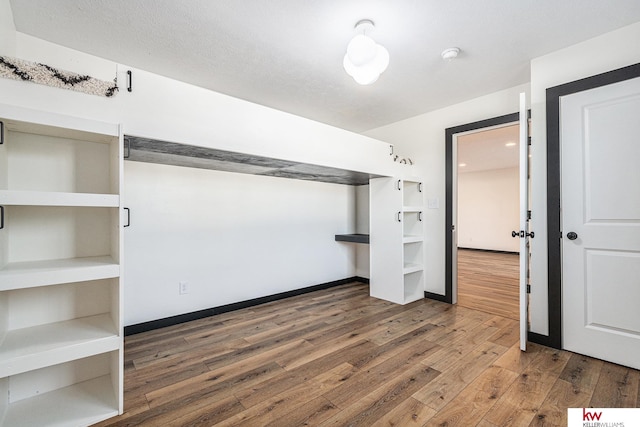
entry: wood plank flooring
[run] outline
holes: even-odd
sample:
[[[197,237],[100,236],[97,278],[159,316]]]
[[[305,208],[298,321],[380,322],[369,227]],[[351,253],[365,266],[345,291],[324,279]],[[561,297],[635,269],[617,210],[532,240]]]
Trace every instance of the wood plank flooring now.
[[[367,285],[354,283],[128,337],[125,341],[125,413],[98,426],[464,426],[566,426],[566,407],[597,407],[640,406],[640,372],[572,353],[534,345],[526,354],[517,349],[518,322],[508,318],[426,299],[402,306],[369,297]]]
[[[499,315],[515,320],[519,320],[519,254],[499,253],[465,249],[458,249],[458,305]]]

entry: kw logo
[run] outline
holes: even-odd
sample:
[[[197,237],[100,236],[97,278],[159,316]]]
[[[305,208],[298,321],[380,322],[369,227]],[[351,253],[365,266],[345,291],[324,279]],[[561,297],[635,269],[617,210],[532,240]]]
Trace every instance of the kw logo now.
[[[586,408],[583,408],[583,421],[599,421],[602,415],[602,412],[590,412],[586,411]]]

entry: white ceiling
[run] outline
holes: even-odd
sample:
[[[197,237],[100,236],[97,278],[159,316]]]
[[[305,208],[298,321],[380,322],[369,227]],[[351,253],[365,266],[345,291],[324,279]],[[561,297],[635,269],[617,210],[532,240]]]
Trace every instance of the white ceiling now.
[[[457,137],[457,151],[458,173],[464,173],[507,168],[514,168],[519,166],[519,125],[515,124],[486,130],[482,130],[462,135]]]
[[[640,20],[640,1],[636,0],[448,0],[157,0],[10,0],[17,31],[85,52],[339,127],[360,132],[529,81],[529,63],[531,59]],[[342,62],[348,41],[354,36],[354,23],[363,18],[375,20],[376,28],[370,35],[390,52],[390,66],[377,82],[370,86],[359,86],[343,71]],[[462,53],[457,60],[447,62],[440,58],[440,51],[453,46],[459,47]],[[637,40],[629,47],[638,48]]]

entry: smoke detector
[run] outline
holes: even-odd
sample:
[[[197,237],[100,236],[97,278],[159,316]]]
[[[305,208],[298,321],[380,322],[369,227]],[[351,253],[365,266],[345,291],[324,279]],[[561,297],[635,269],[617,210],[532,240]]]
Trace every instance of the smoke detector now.
[[[451,47],[453,48],[448,48],[443,51],[442,50],[441,57],[445,60],[450,60],[455,59],[458,55],[460,51],[460,49],[456,47]]]

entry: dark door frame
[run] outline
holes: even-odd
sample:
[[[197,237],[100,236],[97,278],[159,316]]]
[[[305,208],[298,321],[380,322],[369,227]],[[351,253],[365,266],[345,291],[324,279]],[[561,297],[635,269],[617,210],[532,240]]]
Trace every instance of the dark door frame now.
[[[561,243],[562,234],[560,216],[560,97],[635,78],[640,77],[640,63],[625,67],[546,89],[547,181],[547,247],[548,269],[547,273],[548,283],[548,316],[549,334],[545,335],[529,332],[528,337],[529,341],[559,349],[562,349],[562,316]],[[445,178],[446,182],[445,221],[445,296],[426,292],[425,297],[452,303],[452,291],[453,276],[452,253],[453,245],[451,232],[453,224],[452,212],[453,204],[452,194],[453,178],[453,138],[455,134],[518,121],[519,112],[445,129]]]
[[[529,333],[530,340],[558,349],[562,348],[562,264],[561,253],[562,235],[560,209],[560,116],[560,97],[616,83],[634,78],[640,77],[640,63],[625,67],[546,89],[547,155],[547,201],[548,289],[548,314],[549,336]]]
[[[517,123],[519,119],[519,112],[513,113],[471,123],[461,125],[445,129],[445,179],[446,189],[445,214],[445,296],[428,292],[424,293],[426,297],[449,303],[453,302],[453,258],[452,254],[453,246],[452,232],[453,222],[453,174],[455,166],[453,163],[453,145],[454,135],[461,133],[512,123]]]

